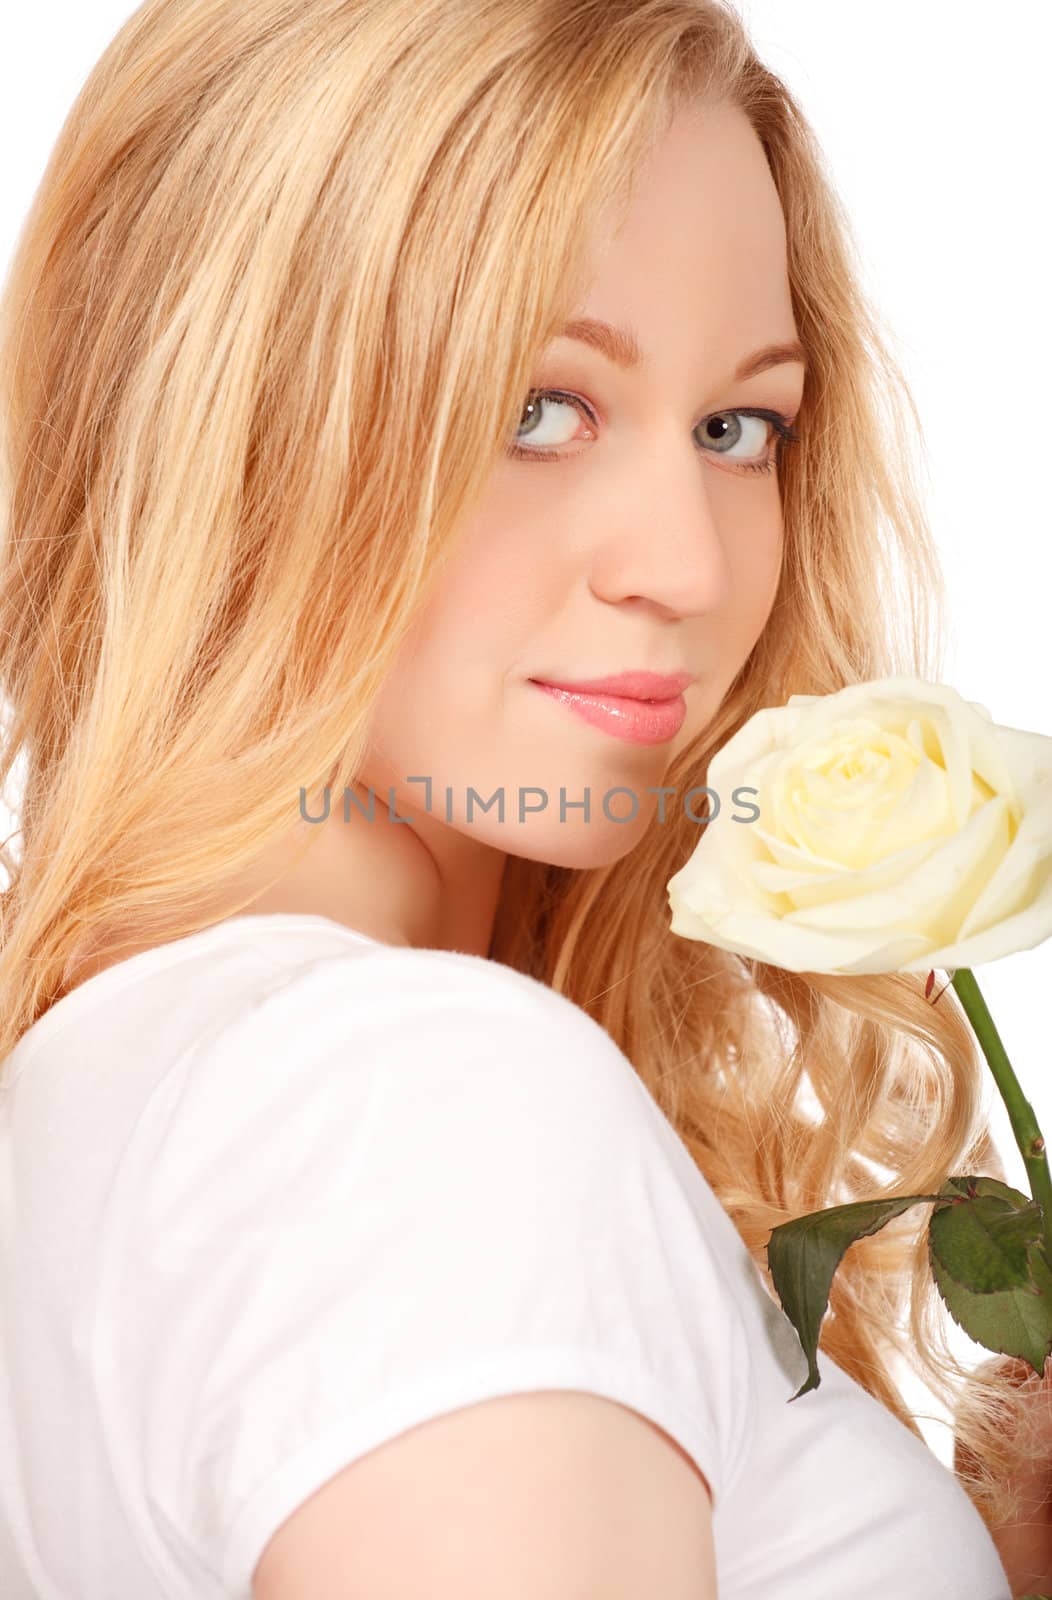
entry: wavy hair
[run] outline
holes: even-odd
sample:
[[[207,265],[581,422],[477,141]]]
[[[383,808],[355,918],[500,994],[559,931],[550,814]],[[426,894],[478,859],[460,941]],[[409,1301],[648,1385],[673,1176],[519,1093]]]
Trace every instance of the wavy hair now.
[[[0,573],[0,687],[6,699],[0,786],[18,776],[19,847],[0,850],[0,1059],[60,995],[86,935],[106,951],[190,933],[252,903],[222,901],[224,889],[290,826],[294,784],[350,783],[364,759],[372,702],[519,415],[538,354],[575,309],[587,281],[583,242],[629,196],[638,167],[677,109],[689,101],[740,106],[762,142],[785,215],[792,303],[809,362],[797,445],[780,467],[785,537],[781,583],[768,624],[709,727],[668,773],[667,784],[703,785],[710,756],[759,708],[897,671],[935,677],[944,599],[911,451],[921,431],[914,404],[861,284],[858,251],[809,126],[787,86],[760,61],[730,0],[472,0],[407,0],[145,0],[104,52],[72,106],[26,219],[0,303],[3,522]],[[670,935],[665,885],[698,839],[687,817],[652,829],[622,861],[588,871],[510,859],[490,956],[553,986],[596,1018],[629,1057],[726,1209],[766,1280],[769,1230],[797,1215],[854,1198],[934,1191],[951,1172],[1002,1172],[982,1110],[983,1063],[952,990],[930,1005],[918,977],[798,975]],[[835,1278],[820,1346],[920,1438],[894,1374],[903,1357],[960,1418],[960,1479],[989,1526],[1006,1519],[1006,1408],[1018,1392],[957,1362],[925,1255],[926,1206],[851,1246]]]

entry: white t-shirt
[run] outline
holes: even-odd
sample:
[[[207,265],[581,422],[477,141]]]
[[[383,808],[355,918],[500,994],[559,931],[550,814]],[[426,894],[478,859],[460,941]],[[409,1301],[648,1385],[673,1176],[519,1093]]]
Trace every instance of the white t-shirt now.
[[[123,960],[76,987],[29,1029],[4,1066],[13,1086],[0,1099],[0,1594],[8,1600],[249,1600],[252,1572],[269,1538],[300,1503],[345,1465],[420,1422],[489,1397],[530,1390],[580,1390],[614,1399],[656,1423],[695,1461],[712,1486],[719,1600],[933,1600],[1010,1600],[994,1542],[952,1471],[821,1351],[821,1387],[789,1405],[807,1370],[796,1336],[718,1200],[624,1054],[583,1010],[539,982],[476,955],[385,946],[319,916],[247,914]]]

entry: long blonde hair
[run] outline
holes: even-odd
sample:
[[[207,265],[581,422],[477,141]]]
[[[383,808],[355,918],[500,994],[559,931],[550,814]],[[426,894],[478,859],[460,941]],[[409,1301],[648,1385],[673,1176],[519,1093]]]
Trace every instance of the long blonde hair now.
[[[667,784],[703,784],[710,755],[758,708],[898,670],[936,676],[940,578],[910,455],[920,421],[860,285],[857,253],[812,133],[788,88],[759,61],[730,0],[473,0],[395,0],[146,0],[103,53],[70,112],[25,223],[0,308],[4,504],[0,585],[0,686],[8,702],[0,786],[20,768],[20,849],[1,852],[8,882],[0,900],[0,1060],[63,990],[68,961],[90,930],[118,925],[143,941],[191,932],[216,919],[217,892],[291,825],[299,796],[359,770],[373,700],[517,417],[539,352],[580,302],[587,242],[685,100],[738,104],[761,138],[784,209],[794,313],[810,361],[797,445],[782,464],[785,563],[771,620],[708,730],[666,775]],[[1001,1171],[981,1114],[981,1061],[952,992],[931,1006],[916,975],[832,979],[789,973],[669,935],[665,884],[698,840],[694,822],[653,827],[624,860],[587,871],[511,859],[490,955],[548,983],[598,1019],[626,1053],[686,1144],[764,1273],[769,1231],[792,1216],[857,1197],[933,1191],[950,1172]],[[897,1350],[950,1406],[964,1379],[926,1263],[923,1206],[850,1249],[835,1278],[821,1348],[920,1437],[893,1375]],[[1002,1520],[1006,1389],[989,1381],[962,1415],[962,1442],[973,1450],[965,1485],[986,1521]]]

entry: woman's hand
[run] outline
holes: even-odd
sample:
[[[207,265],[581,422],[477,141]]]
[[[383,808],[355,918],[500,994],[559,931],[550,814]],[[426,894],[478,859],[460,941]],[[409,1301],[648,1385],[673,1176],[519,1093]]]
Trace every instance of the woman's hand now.
[[[1021,1507],[1014,1521],[990,1530],[1010,1583],[1013,1600],[1023,1596],[1052,1596],[1052,1357],[1046,1363],[1044,1375],[1040,1380],[1029,1363],[1015,1358],[998,1356],[981,1369],[1000,1371],[1006,1383],[1027,1388],[1028,1403],[1018,1441],[1018,1460],[1007,1485],[1020,1495]],[[964,1451],[956,1441],[953,1464],[955,1472],[964,1464]]]

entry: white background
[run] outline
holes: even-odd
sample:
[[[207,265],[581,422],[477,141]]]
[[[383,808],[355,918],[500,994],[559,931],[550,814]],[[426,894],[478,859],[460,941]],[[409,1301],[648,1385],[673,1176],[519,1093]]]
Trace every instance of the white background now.
[[[930,512],[949,585],[952,648],[941,677],[1008,726],[1052,734],[1052,574],[1048,471],[1052,344],[1048,286],[1052,279],[1048,221],[1049,162],[1047,64],[1052,52],[1052,7],[1043,0],[1004,0],[993,10],[979,0],[883,0],[880,6],[845,5],[843,0],[737,0],[762,56],[798,96],[824,150],[830,173],[851,217],[867,279],[914,392],[925,430]],[[121,0],[38,0],[37,6],[12,8],[4,23],[0,65],[0,262],[6,267],[24,213],[67,110],[94,61],[134,7]],[[1051,941],[976,971],[1008,1050],[1047,1134],[1052,1138],[1052,1052],[1044,1000],[1052,989]],[[1028,1187],[999,1097],[989,1088],[994,1127],[1012,1184]],[[949,1461],[949,1430],[935,1419],[924,1428],[940,1458]],[[959,1348],[977,1360],[987,1354],[961,1334]],[[911,1388],[911,1399],[940,1416],[934,1402]]]

